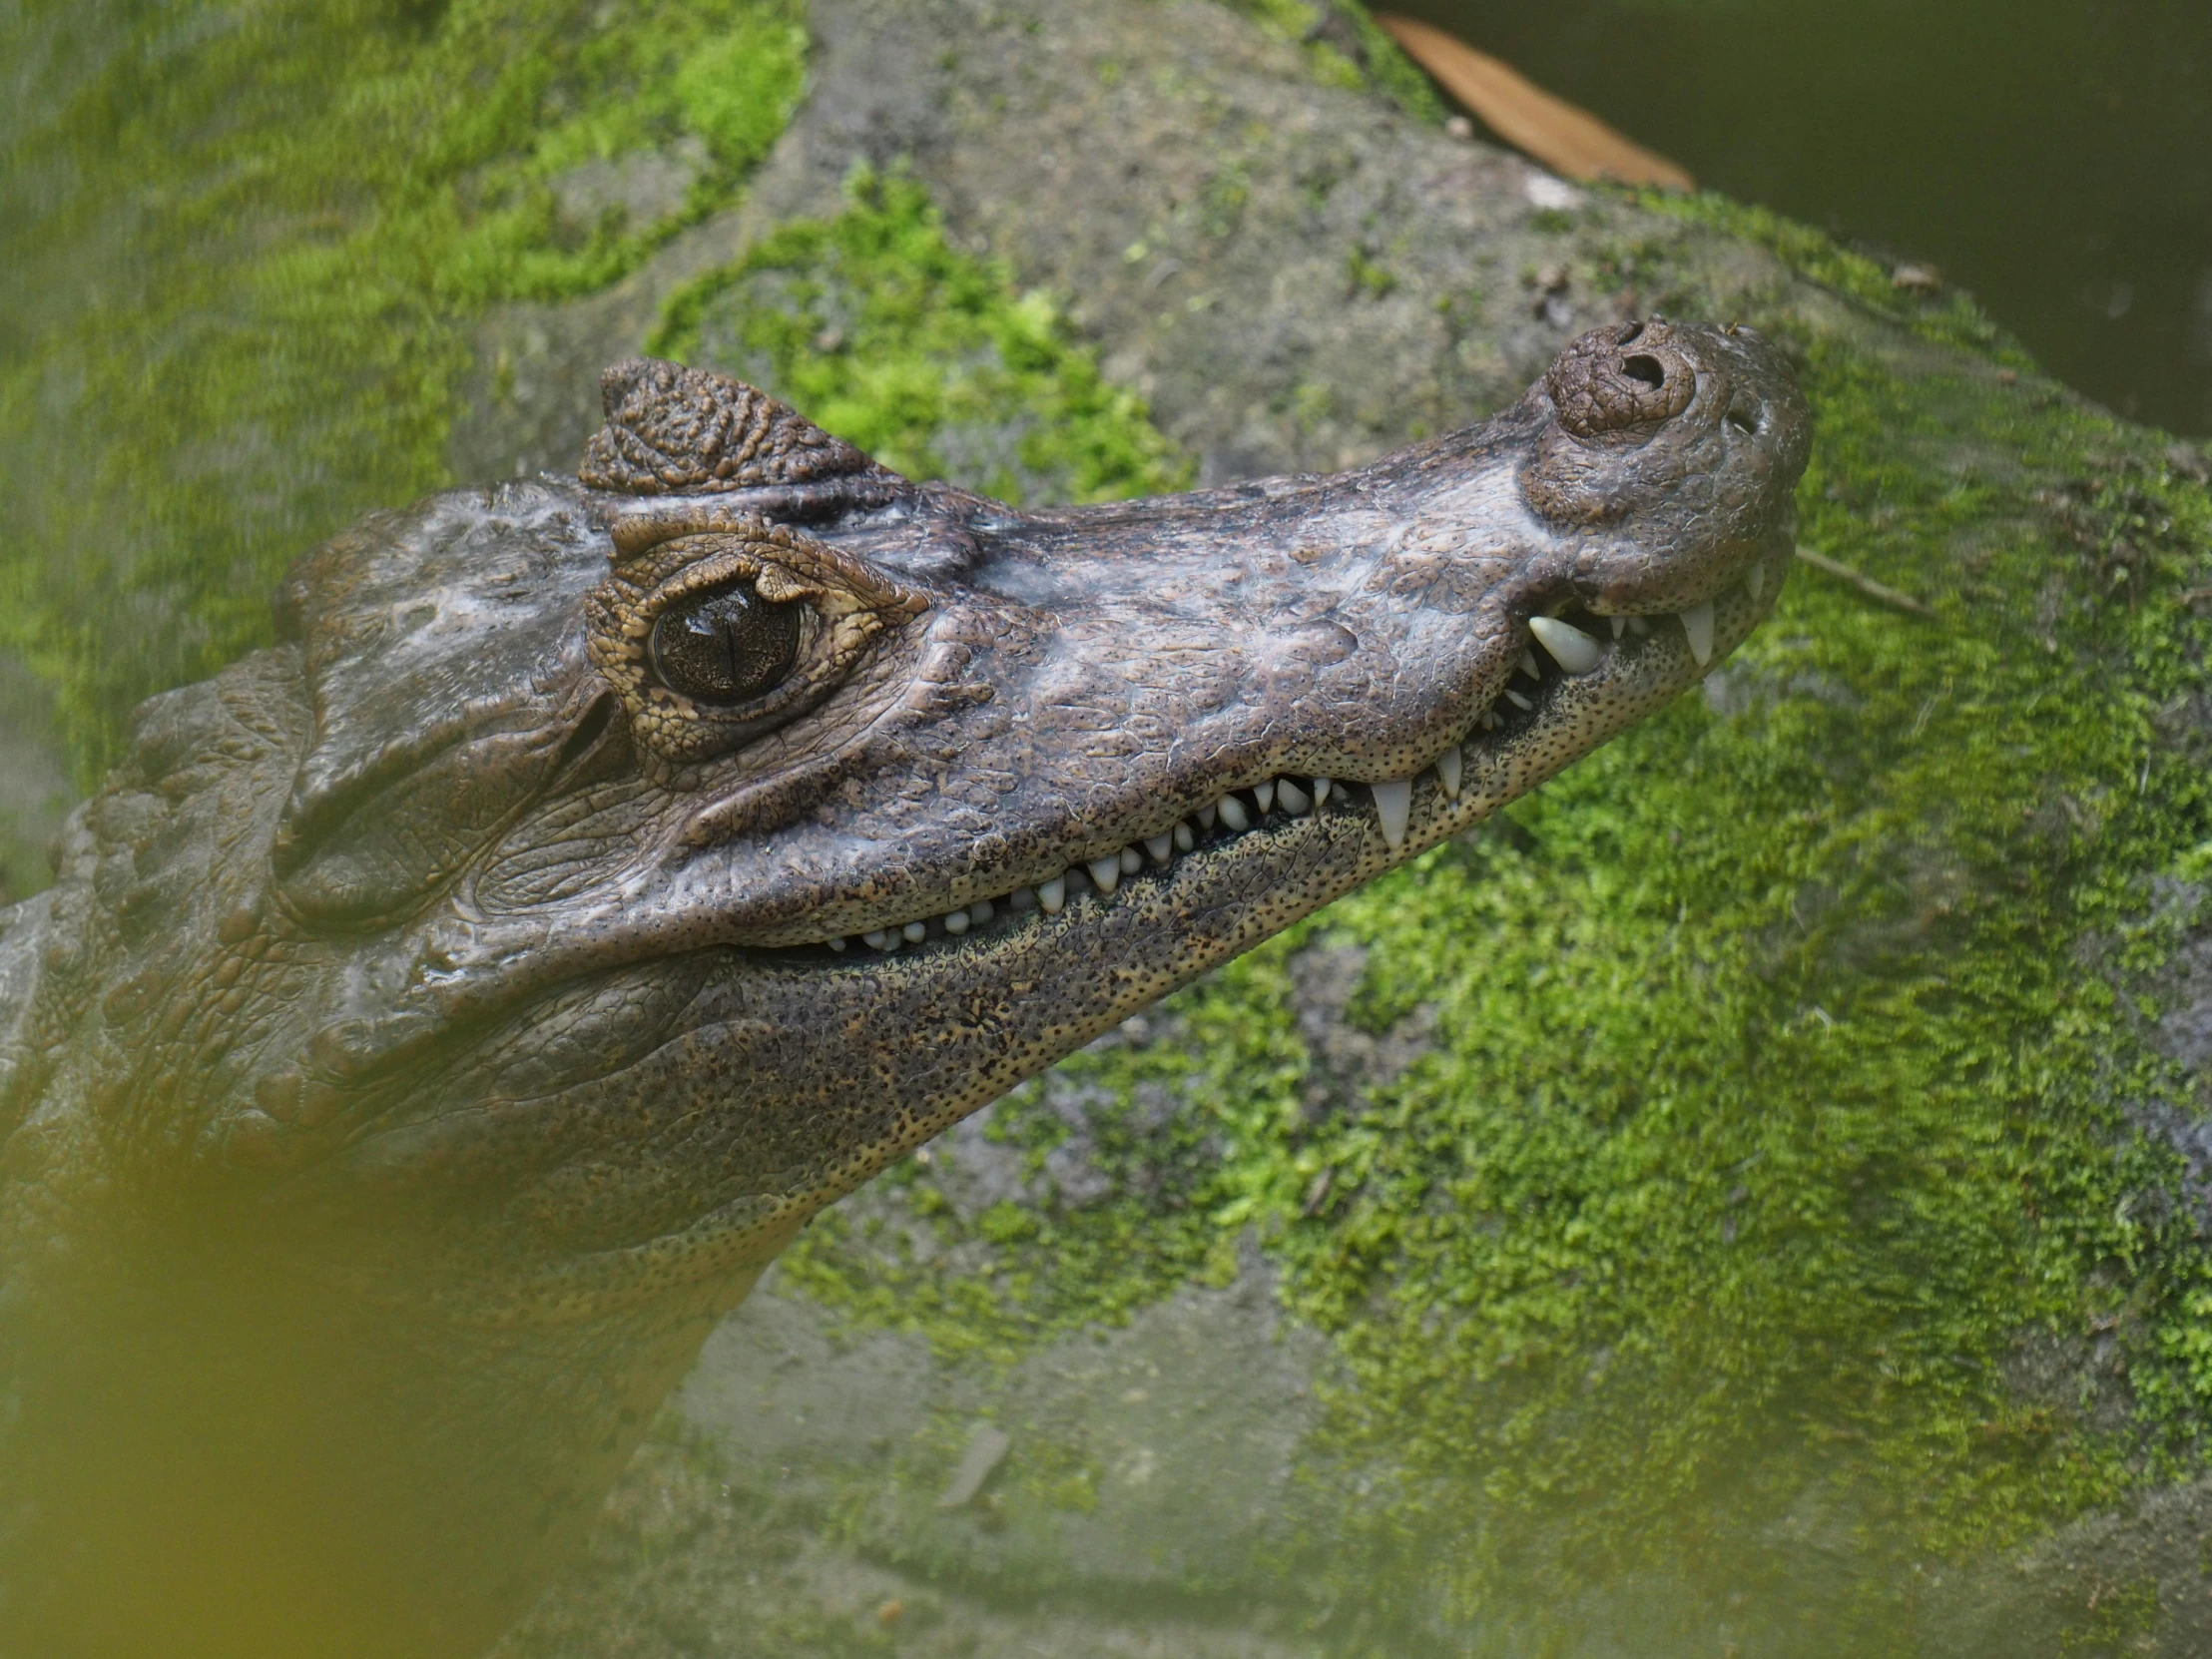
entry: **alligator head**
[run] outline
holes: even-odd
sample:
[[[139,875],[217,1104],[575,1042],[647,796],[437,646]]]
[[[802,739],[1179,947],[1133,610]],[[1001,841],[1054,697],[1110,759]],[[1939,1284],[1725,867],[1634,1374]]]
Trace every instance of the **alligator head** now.
[[[891,474],[750,387],[662,362],[619,364],[580,477],[451,492],[363,522],[302,561],[279,595],[279,645],[142,712],[132,759],[74,826],[61,883],[0,933],[0,1131],[12,1127],[5,1235],[20,1308],[55,1304],[45,1276],[133,1310],[122,1331],[194,1286],[137,1373],[176,1369],[196,1443],[251,1462],[372,1446],[344,1475],[361,1534],[329,1541],[327,1489],[242,1488],[230,1519],[314,1583],[323,1607],[439,1606],[392,1650],[439,1652],[496,1626],[585,1522],[651,1409],[711,1326],[809,1216],[957,1119],[1181,983],[1514,799],[1697,681],[1771,606],[1788,568],[1809,417],[1778,352],[1749,332],[1651,321],[1584,335],[1511,410],[1358,469],[1124,504],[1035,513]],[[274,1331],[284,1409],[224,1437],[242,1353]],[[81,1365],[53,1412],[127,1409]],[[134,1443],[126,1485],[169,1453]],[[176,1490],[206,1491],[208,1470],[186,1457]],[[234,1549],[193,1580],[238,1576]],[[470,1588],[425,1601],[423,1575]]]

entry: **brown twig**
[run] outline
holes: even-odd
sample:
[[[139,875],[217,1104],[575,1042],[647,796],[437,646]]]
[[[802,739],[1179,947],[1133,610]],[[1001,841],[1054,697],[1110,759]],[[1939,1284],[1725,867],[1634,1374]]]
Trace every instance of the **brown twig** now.
[[[1877,602],[1919,616],[1933,619],[1937,615],[1930,606],[1906,593],[1888,586],[1851,567],[1800,544],[1795,551],[1800,561],[1849,584]]]
[[[1375,19],[1421,68],[1503,140],[1571,179],[1601,179],[1678,191],[1695,189],[1691,175],[1673,162],[1634,143],[1587,112],[1542,90],[1503,62],[1471,48],[1444,31],[1411,19],[1384,13]]]

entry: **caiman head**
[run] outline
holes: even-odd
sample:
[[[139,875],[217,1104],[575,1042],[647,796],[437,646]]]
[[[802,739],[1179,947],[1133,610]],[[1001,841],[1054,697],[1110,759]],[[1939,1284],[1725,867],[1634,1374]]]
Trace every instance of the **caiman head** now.
[[[665,362],[627,361],[605,375],[606,422],[576,477],[451,492],[363,522],[301,561],[280,593],[278,647],[145,708],[131,761],[75,826],[61,884],[42,911],[45,1043],[14,1050],[15,1240],[73,1231],[72,1215],[105,1202],[147,1238],[241,1240],[263,1260],[302,1263],[335,1306],[402,1306],[410,1319],[520,1354],[558,1347],[579,1409],[626,1425],[588,1436],[610,1465],[706,1328],[809,1216],[970,1111],[1175,987],[1521,795],[1691,685],[1761,619],[1787,574],[1810,419],[1781,354],[1750,331],[1648,321],[1585,334],[1515,407],[1341,476],[1299,476],[1123,504],[1036,513],[896,476],[750,387]],[[619,1387],[572,1382],[594,1367],[637,1374]]]

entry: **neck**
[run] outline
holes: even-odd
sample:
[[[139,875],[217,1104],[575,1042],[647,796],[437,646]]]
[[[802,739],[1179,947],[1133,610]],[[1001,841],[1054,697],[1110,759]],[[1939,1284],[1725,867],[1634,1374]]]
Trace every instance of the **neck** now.
[[[0,1653],[110,1659],[444,1659],[476,1654],[528,1606],[560,1559],[579,1544],[661,1397],[687,1370],[732,1288],[708,1305],[630,1309],[622,1320],[520,1329],[459,1325],[414,1302],[369,1308],[292,1267],[244,1269],[209,1252],[143,1257],[137,1271],[73,1277],[13,1300],[0,1333],[13,1408],[0,1439],[7,1502],[0,1514]]]

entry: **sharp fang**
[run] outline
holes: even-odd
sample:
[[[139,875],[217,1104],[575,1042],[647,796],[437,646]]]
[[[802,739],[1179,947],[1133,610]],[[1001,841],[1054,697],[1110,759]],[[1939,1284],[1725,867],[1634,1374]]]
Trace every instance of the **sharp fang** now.
[[[1503,695],[1518,708],[1525,712],[1533,711],[1534,705],[1532,701],[1514,689],[1507,688]]]
[[[1038,896],[1036,889],[1028,885],[1023,885],[1008,895],[1008,901],[1011,908],[1019,913],[1037,906]]]
[[[1175,843],[1171,831],[1145,838],[1143,845],[1146,851],[1157,863],[1164,864],[1168,863],[1172,857]]]
[[[1436,760],[1435,769],[1440,783],[1447,797],[1455,800],[1460,792],[1462,772],[1462,752],[1456,744],[1447,748]]]
[[[826,941],[830,949],[841,954],[847,949],[848,943],[847,939],[842,936]]]
[[[1276,786],[1272,780],[1260,784],[1252,791],[1260,813],[1263,816],[1273,808],[1276,792]]]
[[[1276,783],[1276,797],[1285,812],[1293,816],[1301,816],[1310,812],[1313,806],[1313,798],[1289,779],[1282,779]]]
[[[1217,811],[1215,805],[1209,804],[1198,809],[1196,815],[1200,828],[1210,831],[1215,826],[1217,819]]]
[[[1036,890],[1039,905],[1048,914],[1059,914],[1064,907],[1066,892],[1065,875],[1059,875],[1038,884]]]
[[[995,907],[992,900],[984,899],[974,902],[969,908],[969,914],[972,925],[982,925],[992,920],[995,914]]]
[[[1755,562],[1748,571],[1745,578],[1745,584],[1753,605],[1759,604],[1763,593],[1765,577],[1764,562]]]
[[[1195,835],[1188,822],[1180,821],[1174,826],[1172,833],[1175,847],[1179,852],[1187,853],[1193,850],[1195,843]]]
[[[946,913],[942,919],[944,928],[947,933],[956,936],[964,933],[970,925],[970,916],[967,910],[961,909]]]
[[[1370,788],[1376,804],[1384,840],[1393,850],[1402,845],[1409,818],[1411,795],[1411,780],[1371,784]]]
[[[1520,672],[1532,679],[1541,680],[1541,675],[1539,666],[1531,650],[1524,647],[1520,661]]]
[[[1130,845],[1122,848],[1119,854],[1120,867],[1123,874],[1134,874],[1143,868],[1143,856],[1136,846]]]
[[[876,929],[865,932],[862,936],[864,942],[872,948],[880,951],[892,948],[894,938],[888,930]]]
[[[1221,822],[1232,831],[1243,831],[1250,827],[1250,817],[1241,799],[1234,795],[1223,797],[1216,805]]]
[[[1326,802],[1333,788],[1332,779],[1317,776],[1313,780],[1312,792],[1317,808]]]
[[[922,942],[926,937],[927,931],[926,922],[916,920],[903,924],[900,932],[906,941],[916,943]]]
[[[1628,621],[1630,630],[1639,638],[1648,636],[1650,630],[1648,620],[1640,616],[1629,616]]]
[[[1531,618],[1530,626],[1535,638],[1569,675],[1581,675],[1590,672],[1602,661],[1603,649],[1599,641],[1564,621],[1545,616]]]
[[[1692,607],[1680,615],[1691,654],[1699,667],[1705,667],[1711,658],[1714,626],[1714,607],[1711,600]]]
[[[1497,719],[1493,709],[1485,708],[1480,717],[1480,722],[1485,731],[1495,731],[1497,724]]]
[[[1620,639],[1624,633],[1627,625],[1627,619],[1623,616],[1617,615],[1610,618],[1612,636],[1616,641]]]
[[[1117,889],[1122,873],[1121,857],[1117,852],[1087,861],[1086,867],[1092,880],[1102,893],[1110,894]]]

